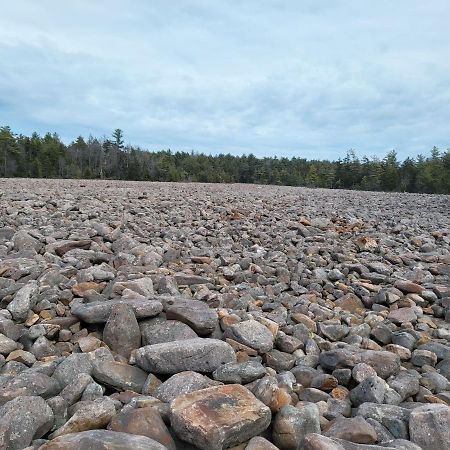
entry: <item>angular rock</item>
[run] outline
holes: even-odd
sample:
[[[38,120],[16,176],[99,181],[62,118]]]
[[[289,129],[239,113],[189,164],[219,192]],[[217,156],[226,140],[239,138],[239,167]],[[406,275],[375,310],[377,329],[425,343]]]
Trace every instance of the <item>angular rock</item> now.
[[[367,402],[374,403],[383,403],[384,397],[386,390],[386,383],[382,379],[377,376],[373,376],[365,379],[356,387],[351,391],[350,396],[352,402],[356,407],[362,404]]]
[[[388,314],[387,318],[391,320],[391,321],[395,323],[400,324],[407,322],[415,322],[417,319],[414,309],[410,307],[405,307],[407,308],[401,308],[394,310],[393,310]]]
[[[74,353],[63,360],[56,368],[54,372],[53,377],[59,382],[61,386],[65,386],[71,383],[75,376],[79,374],[84,373],[90,375],[92,374],[92,363],[90,359],[88,354],[80,354]]]
[[[377,432],[366,420],[361,417],[347,418],[342,417],[336,419],[331,422],[324,435],[330,437],[363,444],[375,444],[377,441]]]
[[[449,447],[450,441],[450,407],[446,405],[433,404],[415,408],[411,413],[409,423],[409,430],[411,441],[425,449],[430,450],[440,450]]]
[[[284,406],[276,415],[273,426],[273,438],[275,445],[282,450],[295,450],[302,448],[306,436],[310,433],[320,433],[319,411],[316,405],[312,404],[307,404],[299,409],[292,406]]]
[[[142,344],[145,346],[168,342],[179,341],[196,338],[199,336],[189,326],[181,322],[174,320],[160,320],[160,318],[154,318],[141,321],[139,324],[142,338]]]
[[[254,349],[261,353],[265,353],[269,351],[273,348],[274,337],[268,328],[255,320],[249,320],[230,325],[225,331],[225,336]]]
[[[148,374],[138,367],[123,363],[112,361],[98,361],[94,360],[92,363],[92,377],[100,383],[119,391],[131,390],[140,393],[147,379]]]
[[[157,387],[154,392],[153,396],[164,402],[169,403],[179,396],[216,385],[217,383],[205,376],[192,371],[184,371],[186,372],[181,372],[174,375]]]
[[[339,307],[346,311],[353,312],[351,313],[356,313],[364,311],[365,309],[364,305],[359,297],[352,293],[348,293],[340,298],[334,302],[335,306]]]
[[[2,334],[0,334],[0,354],[7,355],[19,348],[20,348],[20,345],[13,340],[9,338]]]
[[[206,304],[200,301],[192,300],[180,300],[171,305],[166,311],[166,318],[172,320],[177,320],[188,325],[200,336],[205,336],[211,334],[214,330],[218,323],[218,314]]]
[[[183,371],[212,372],[222,365],[237,360],[234,351],[230,345],[225,342],[216,339],[202,338],[196,338],[183,341],[177,341],[146,346],[141,348],[136,351],[136,364],[146,371],[153,373],[166,374],[174,374]]]
[[[77,404],[78,407],[70,419],[61,427],[56,430],[50,437],[53,438],[63,435],[105,427],[115,415],[116,411],[114,403],[109,397],[104,397],[93,401],[87,401]]]
[[[103,340],[109,347],[112,351],[121,355],[128,359],[130,356],[132,351],[140,347],[141,341],[141,332],[132,307],[128,304],[120,303],[113,306],[103,331]]]
[[[53,424],[53,413],[51,409],[41,397],[35,396],[31,396],[25,397],[19,396],[0,407],[0,448],[7,450],[20,450],[30,445],[33,439],[38,439],[45,435],[51,428]]]
[[[24,322],[27,318],[30,312],[31,308],[35,306],[35,303],[37,299],[36,296],[38,292],[38,286],[36,281],[32,280],[19,290],[15,295],[13,300],[8,304],[7,308],[10,312],[15,321]]]
[[[220,450],[246,441],[262,432],[269,426],[271,419],[271,410],[254,397],[250,391],[241,385],[224,385],[209,388],[181,396],[174,400],[171,404],[171,419],[172,427],[178,436],[183,440],[196,445],[200,450]]]
[[[109,430],[117,432],[128,433],[135,435],[145,436],[154,440],[165,446],[169,450],[177,450],[174,441],[160,415],[157,410],[151,407],[144,407],[121,412],[112,419],[108,426]]]

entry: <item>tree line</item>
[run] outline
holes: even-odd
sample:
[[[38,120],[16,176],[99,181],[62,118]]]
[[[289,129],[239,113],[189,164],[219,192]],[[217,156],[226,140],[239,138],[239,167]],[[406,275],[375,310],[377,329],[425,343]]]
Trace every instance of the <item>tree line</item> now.
[[[116,129],[110,138],[79,137],[68,145],[64,144],[56,133],[48,133],[42,136],[34,132],[30,137],[13,133],[9,126],[2,126],[0,130],[0,177],[66,178],[204,182],[221,183],[250,183],[381,191],[400,191],[424,193],[450,193],[450,148],[443,152],[434,146],[429,155],[399,160],[394,149],[383,158],[373,157],[359,158],[354,150],[348,150],[346,157],[334,161],[322,160],[309,160],[299,157],[270,157],[258,158],[253,155],[234,156],[229,154],[209,155],[191,152],[173,152],[169,150],[147,151],[135,146],[125,145],[122,130]]]

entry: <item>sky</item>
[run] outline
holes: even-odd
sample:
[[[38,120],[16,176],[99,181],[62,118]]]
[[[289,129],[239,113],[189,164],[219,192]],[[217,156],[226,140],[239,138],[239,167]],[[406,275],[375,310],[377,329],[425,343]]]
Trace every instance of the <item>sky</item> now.
[[[79,135],[110,136],[114,128],[122,128],[127,143],[151,150],[167,149],[211,153],[253,154],[257,156],[304,157],[310,159],[336,159],[352,148],[360,155],[381,157],[394,148],[400,158],[428,153],[434,144],[443,150],[450,146],[450,2],[446,0],[171,0],[15,0],[2,3],[0,12],[0,125],[8,125],[17,133],[56,131],[67,144]]]

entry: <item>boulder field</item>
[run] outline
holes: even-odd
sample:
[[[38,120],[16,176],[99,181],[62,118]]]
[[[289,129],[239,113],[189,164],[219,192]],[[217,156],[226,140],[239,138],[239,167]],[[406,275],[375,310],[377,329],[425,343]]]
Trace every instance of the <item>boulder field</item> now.
[[[327,190],[276,186],[155,183],[113,181],[0,179],[0,450],[333,450],[450,450],[450,196]]]

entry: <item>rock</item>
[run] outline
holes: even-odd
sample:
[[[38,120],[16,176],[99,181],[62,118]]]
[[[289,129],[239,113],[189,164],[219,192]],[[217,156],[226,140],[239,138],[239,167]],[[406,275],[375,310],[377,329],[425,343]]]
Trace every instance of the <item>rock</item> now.
[[[375,250],[378,246],[376,240],[368,236],[359,236],[355,241],[355,243],[357,247],[360,252],[371,252]]]
[[[131,306],[137,319],[156,316],[162,311],[163,307],[159,301],[153,300],[110,300],[106,301],[74,305],[71,309],[71,313],[80,319],[87,323],[103,323],[107,321],[113,307],[119,304],[125,304]]]
[[[230,325],[225,331],[225,336],[236,341],[256,350],[261,353],[265,353],[273,349],[274,336],[268,328],[255,320],[249,320]]]
[[[108,426],[109,430],[117,432],[128,433],[135,435],[145,436],[154,440],[165,446],[169,450],[176,450],[175,444],[166,426],[157,410],[151,407],[144,407],[121,412],[112,419]]]
[[[35,306],[35,303],[37,299],[36,296],[38,292],[38,286],[36,281],[32,280],[19,290],[15,295],[13,300],[8,304],[7,308],[10,312],[14,320],[20,322],[24,322],[27,318],[30,312],[31,308]]]
[[[54,372],[53,377],[59,382],[61,386],[65,386],[71,383],[74,378],[79,374],[84,373],[90,375],[92,374],[92,364],[88,354],[80,354],[74,353],[63,360],[56,368]]]
[[[386,419],[392,419],[392,418],[400,420],[406,423],[409,421],[410,414],[410,410],[395,405],[371,403],[364,403],[356,410],[356,415],[364,417],[366,419],[373,419],[381,423],[385,422]]]
[[[266,374],[266,370],[262,364],[257,361],[253,361],[249,361],[234,363],[228,363],[217,368],[212,374],[214,379],[224,383],[246,384],[261,378]]]
[[[147,373],[138,367],[123,363],[112,361],[94,361],[92,363],[93,368],[92,373],[93,378],[100,383],[119,391],[130,390],[140,393],[147,379]]]
[[[417,394],[419,390],[419,377],[410,372],[402,371],[392,379],[388,381],[389,386],[397,392],[398,392],[402,401],[406,400],[407,398]]]
[[[183,440],[196,445],[200,450],[220,450],[246,441],[262,432],[269,426],[271,419],[271,410],[254,397],[250,391],[241,385],[224,385],[209,388],[180,396],[171,403],[171,420],[172,426],[177,435]]]
[[[299,409],[292,406],[285,406],[278,412],[275,418],[273,428],[273,439],[276,446],[282,450],[295,450],[302,447],[306,436],[310,433],[320,433],[319,411],[316,405],[311,404],[307,404]]]
[[[144,436],[106,430],[94,430],[74,433],[64,435],[50,441],[42,446],[39,450],[130,450],[167,450],[167,447],[152,439]]]
[[[0,448],[7,450],[20,450],[30,445],[33,439],[38,439],[45,435],[51,428],[53,424],[53,413],[51,409],[41,397],[35,396],[19,396],[0,407]]]
[[[361,312],[365,310],[364,304],[362,303],[361,299],[354,294],[349,293],[339,298],[339,299],[334,302],[335,306],[342,308],[343,310],[355,313]]]
[[[245,448],[245,450],[278,450],[276,446],[275,446],[266,439],[262,437],[258,436],[251,438],[250,440]]]
[[[169,403],[179,396],[192,392],[216,385],[217,383],[205,376],[192,371],[186,371],[175,374],[155,389],[153,396],[164,402]]]
[[[77,404],[78,407],[70,419],[62,426],[52,433],[51,437],[52,439],[59,436],[71,433],[77,433],[81,431],[85,431],[105,427],[115,415],[116,411],[114,403],[109,397],[102,397],[102,398],[92,401],[81,402]]]
[[[182,341],[177,341],[146,346],[141,348],[136,351],[136,362],[140,367],[148,372],[164,374],[174,374],[179,372],[192,370],[194,371],[210,373],[214,371],[222,365],[236,360],[235,354],[231,346],[225,342],[216,339],[202,338],[195,338]]]
[[[179,341],[197,338],[198,336],[189,326],[181,322],[174,320],[160,320],[160,318],[154,318],[141,321],[139,324],[142,338],[142,343],[144,346],[168,342]]]
[[[339,341],[347,335],[349,331],[349,327],[345,325],[335,324],[329,324],[321,323],[319,327],[321,333],[328,339],[332,341]]]
[[[0,334],[0,354],[7,355],[14,351],[20,347],[18,343],[2,334]]]
[[[373,376],[366,378],[356,387],[351,391],[350,396],[353,405],[358,406],[362,404],[367,402],[374,403],[383,403],[384,397],[386,390],[386,383],[382,379],[377,376]]]
[[[400,324],[407,322],[414,322],[418,319],[413,308],[407,307],[405,308],[401,308],[393,310],[388,314],[387,318],[391,320],[391,321],[395,323]]]
[[[423,448],[429,450],[440,450],[448,447],[450,442],[450,430],[449,426],[450,420],[450,406],[435,404],[433,405],[428,405],[416,408],[411,412],[409,424],[409,430],[411,441]]]
[[[99,339],[92,336],[89,336],[81,338],[78,341],[79,346],[81,351],[84,353],[90,352],[95,350],[101,346],[101,342]]]
[[[394,283],[394,287],[405,293],[411,293],[420,294],[424,289],[423,287],[417,284],[407,280],[398,280]]]
[[[263,359],[266,365],[267,366],[272,368],[278,372],[283,372],[288,371],[294,367],[296,360],[294,356],[288,353],[282,352],[278,350],[274,349],[263,355]]]
[[[377,373],[379,377],[385,379],[392,375],[394,375],[399,372],[401,365],[399,356],[395,354],[389,352],[379,351],[367,350],[359,353],[359,359],[360,361],[373,367]]]
[[[208,307],[208,305],[200,301],[192,300],[185,300],[183,301],[177,301],[166,310],[166,315],[167,319],[176,320],[186,324],[190,327],[200,336],[205,336],[211,334],[214,330],[218,323],[218,316],[216,312]]]
[[[128,359],[132,351],[140,347],[141,341],[141,335],[139,326],[134,313],[133,308],[128,304],[120,303],[111,307],[111,311],[103,331],[103,340],[109,347],[113,351],[123,356]]]
[[[91,376],[84,373],[80,373],[74,378],[72,382],[65,387],[60,393],[59,396],[66,401],[67,406],[70,406],[78,401],[81,397],[85,389],[93,380]]]
[[[437,355],[434,353],[430,351],[426,350],[425,350],[418,349],[414,350],[411,357],[411,361],[415,366],[419,366],[420,367],[426,365],[434,366],[437,362]]]
[[[91,245],[91,241],[87,239],[82,240],[60,240],[53,244],[51,244],[51,250],[55,252],[58,256],[62,256],[66,253],[74,249],[88,249]],[[50,249],[46,250],[49,251]]]
[[[418,346],[417,350],[426,350],[433,353],[437,356],[438,360],[445,360],[450,359],[450,346],[443,344],[439,342],[434,342],[432,341]]]
[[[347,418],[341,417],[332,421],[324,434],[329,437],[342,439],[356,443],[367,444],[375,444],[377,441],[377,435],[376,431],[366,420],[361,417]]]
[[[40,396],[46,399],[57,394],[61,389],[60,385],[57,380],[48,376],[44,373],[34,372],[29,369],[20,373],[6,383],[3,388],[0,388],[0,405],[11,400],[18,396]]]

